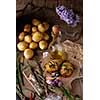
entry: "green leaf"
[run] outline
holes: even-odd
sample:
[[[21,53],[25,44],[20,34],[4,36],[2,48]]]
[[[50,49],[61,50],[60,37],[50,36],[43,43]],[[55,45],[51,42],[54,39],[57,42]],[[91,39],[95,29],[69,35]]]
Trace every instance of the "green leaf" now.
[[[72,97],[68,91],[68,90],[63,87],[61,87],[62,93],[63,91],[63,96],[67,96],[68,98],[68,100],[72,100]]]
[[[22,96],[24,96],[24,95],[21,88],[20,84],[16,85],[16,92]]]
[[[16,80],[16,84],[19,84],[18,79],[17,77]]]
[[[75,98],[75,100],[80,100],[80,97],[77,95]]]
[[[21,70],[19,61],[18,57],[18,53],[16,56],[16,74],[18,74],[19,79],[20,83],[21,81],[24,86],[23,76]]]

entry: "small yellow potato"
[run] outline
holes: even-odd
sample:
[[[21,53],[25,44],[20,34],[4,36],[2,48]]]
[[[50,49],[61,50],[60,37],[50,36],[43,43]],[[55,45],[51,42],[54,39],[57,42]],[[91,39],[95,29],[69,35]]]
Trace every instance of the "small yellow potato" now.
[[[24,27],[24,32],[30,32],[31,30],[31,25],[30,24],[26,24]]]
[[[49,24],[47,22],[43,22],[44,28],[45,26],[45,30],[46,32],[49,28]]]
[[[34,33],[30,34],[33,36]]]
[[[46,49],[48,45],[48,44],[45,40],[41,40],[39,43],[39,48],[42,50]]]
[[[39,20],[35,19],[34,20],[33,18],[32,23],[34,26],[38,26],[41,22]]]
[[[38,26],[38,30],[43,33],[45,32],[45,28],[43,24],[39,24]]]
[[[24,53],[24,57],[27,59],[31,59],[34,55],[34,51],[30,49],[25,49]]]
[[[32,49],[36,49],[38,46],[38,44],[34,42],[32,42],[29,44],[29,48]]]
[[[39,32],[35,32],[32,37],[32,39],[34,42],[38,42],[42,40],[43,38],[43,34]]]
[[[37,31],[37,28],[36,27],[32,27],[32,31],[33,33]]]
[[[38,30],[43,33],[44,32],[48,30],[49,26],[49,24],[45,22],[43,22],[43,23],[38,25]]]
[[[17,44],[18,51],[19,50],[20,51],[24,51],[28,46],[28,44],[24,41],[20,42]]]
[[[43,39],[45,40],[49,40],[50,37],[49,36],[47,33],[43,33]]]
[[[28,43],[31,43],[32,42],[32,38],[31,35],[27,35],[24,37],[24,41]]]
[[[21,32],[18,37],[19,41],[23,41],[25,36],[25,33],[23,32]]]

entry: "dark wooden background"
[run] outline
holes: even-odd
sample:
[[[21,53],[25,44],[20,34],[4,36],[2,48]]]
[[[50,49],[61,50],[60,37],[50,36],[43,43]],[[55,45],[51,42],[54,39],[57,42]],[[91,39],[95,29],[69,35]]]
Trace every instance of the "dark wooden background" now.
[[[74,41],[78,43],[83,44],[83,0],[16,0],[16,14],[17,22],[22,20],[20,19],[24,16],[30,15],[36,18],[38,18],[48,22],[48,23],[52,25],[56,24],[60,25],[62,33],[64,33],[63,38],[63,40],[68,39]],[[72,8],[80,17],[80,22],[78,26],[74,28],[72,28],[65,23],[64,21],[60,20],[59,16],[56,14],[55,10],[56,6],[58,6],[59,5],[63,5],[69,8]],[[19,24],[18,26],[20,26]]]
[[[16,15],[17,17],[27,14],[27,12],[30,13],[36,9],[37,8],[42,7],[53,8],[51,9],[55,10],[55,7],[59,5],[63,5],[67,7],[71,7],[72,8],[78,12],[80,12],[82,16],[83,10],[83,0],[16,0],[16,8],[17,14]]]
[[[62,33],[64,33],[63,38],[63,40],[68,39],[74,41],[78,43],[83,44],[83,1],[81,0],[16,0],[16,13],[17,23],[19,19],[20,22],[20,18],[24,16],[30,15],[36,18],[38,18],[46,21],[50,24],[52,25],[56,24],[60,25]],[[74,28],[71,27],[67,25],[64,21],[60,20],[59,16],[56,14],[55,10],[56,6],[58,6],[59,5],[63,5],[69,8],[72,8],[80,17],[80,22],[78,26]]]

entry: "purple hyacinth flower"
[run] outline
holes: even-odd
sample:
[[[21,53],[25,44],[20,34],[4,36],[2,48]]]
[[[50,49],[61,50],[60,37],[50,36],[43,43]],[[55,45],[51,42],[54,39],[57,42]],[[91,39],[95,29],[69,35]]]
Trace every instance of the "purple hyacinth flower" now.
[[[56,7],[56,12],[59,16],[61,20],[63,20],[69,25],[76,26],[79,22],[79,16],[74,13],[72,9],[69,9],[63,6],[60,6]]]
[[[60,81],[58,83],[59,88],[60,87],[64,84]]]
[[[56,84],[54,80],[52,80],[50,85],[52,86],[56,86]]]

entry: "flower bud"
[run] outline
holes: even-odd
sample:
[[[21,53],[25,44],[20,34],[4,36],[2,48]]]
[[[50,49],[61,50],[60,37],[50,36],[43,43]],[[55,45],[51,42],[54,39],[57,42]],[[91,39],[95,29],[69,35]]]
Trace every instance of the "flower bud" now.
[[[53,31],[54,35],[58,36],[60,29],[58,25],[54,25],[52,28],[52,33]]]

